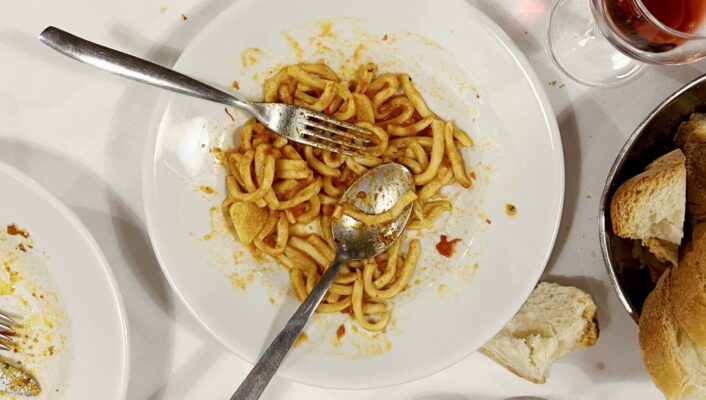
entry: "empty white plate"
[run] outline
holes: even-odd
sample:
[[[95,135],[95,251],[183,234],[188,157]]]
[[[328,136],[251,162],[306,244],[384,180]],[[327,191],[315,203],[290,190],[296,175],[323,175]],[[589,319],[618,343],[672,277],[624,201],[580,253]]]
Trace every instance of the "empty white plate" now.
[[[3,269],[0,273],[0,310],[18,314],[18,322],[23,325],[17,353],[0,353],[0,359],[6,359],[15,364],[21,362],[37,377],[42,388],[39,399],[90,399],[121,400],[125,398],[129,374],[129,351],[126,313],[111,270],[102,252],[84,225],[63,203],[32,179],[6,164],[0,163],[0,257]]]

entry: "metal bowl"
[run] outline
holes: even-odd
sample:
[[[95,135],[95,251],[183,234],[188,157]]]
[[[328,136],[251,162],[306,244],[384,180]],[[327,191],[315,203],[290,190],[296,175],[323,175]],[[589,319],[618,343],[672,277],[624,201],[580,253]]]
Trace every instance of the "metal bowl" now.
[[[679,125],[688,118],[692,112],[706,112],[706,74],[687,84],[657,106],[635,130],[619,153],[610,171],[601,197],[599,222],[600,240],[604,260],[611,283],[624,307],[637,323],[645,299],[654,287],[648,268],[640,268],[642,264],[633,257],[634,241],[620,238],[613,234],[610,213],[610,201],[616,189],[625,181],[643,171],[650,162],[675,148],[673,138]]]

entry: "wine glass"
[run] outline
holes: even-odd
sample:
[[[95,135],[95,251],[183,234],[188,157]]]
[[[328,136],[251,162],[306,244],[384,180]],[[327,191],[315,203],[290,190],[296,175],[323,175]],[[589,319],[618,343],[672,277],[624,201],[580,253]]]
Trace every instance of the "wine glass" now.
[[[558,66],[570,77],[580,83],[601,87],[613,87],[622,85],[639,76],[647,64],[684,64],[706,57],[706,29],[702,26],[706,15],[706,0],[560,0],[552,11],[548,35],[549,45],[552,57]]]

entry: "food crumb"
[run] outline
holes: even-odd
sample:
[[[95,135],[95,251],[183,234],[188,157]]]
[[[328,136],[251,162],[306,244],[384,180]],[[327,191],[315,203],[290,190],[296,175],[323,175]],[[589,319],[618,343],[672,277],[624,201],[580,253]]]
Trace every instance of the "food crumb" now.
[[[14,223],[11,224],[6,227],[7,234],[12,235],[18,235],[27,238],[29,237],[29,233],[25,230],[21,228],[17,227],[18,226]]]
[[[198,189],[201,192],[207,194],[211,194],[215,193],[215,189],[211,188],[213,187],[203,185],[205,186],[199,186]]]
[[[488,218],[485,219],[486,224],[490,225],[491,223],[492,225],[492,221]]]
[[[439,243],[437,243],[435,247],[439,254],[445,257],[451,257],[455,250],[455,244],[462,239],[458,238],[448,241],[446,235],[440,235],[440,239]]]
[[[162,13],[166,12],[168,7],[165,5],[161,5],[159,11]]]
[[[227,108],[224,108],[225,113],[226,113],[231,120],[231,121],[235,121],[235,119],[233,115],[229,112]]]
[[[241,54],[241,63],[243,68],[251,67],[255,65],[259,62],[258,57],[259,57],[265,54],[260,48],[255,47],[251,47],[244,50]]]
[[[231,88],[236,89],[234,90],[239,90],[240,88],[239,82],[237,80],[233,80],[231,84]]]
[[[336,336],[339,341],[345,334],[346,330],[345,331],[345,327],[342,323],[338,328],[336,332]]]
[[[182,13],[180,16],[183,21],[186,21],[188,18],[186,14]]]
[[[304,342],[308,340],[308,337],[306,333],[305,332],[301,332],[297,338],[292,346],[292,348],[296,348],[302,344]]]
[[[439,284],[437,288],[437,296],[441,298],[442,297],[443,297],[448,293],[448,289],[447,285],[443,284]]]
[[[238,289],[245,290],[247,286],[245,280],[236,273],[234,272],[229,275],[229,278],[233,287]]]
[[[223,165],[225,165],[225,154],[222,148],[218,147],[213,147],[209,150],[214,157],[217,162]]]
[[[382,39],[384,41],[388,40],[389,37],[388,34],[385,34]]]
[[[506,203],[505,208],[506,215],[510,217],[513,217],[517,215],[517,210],[516,206],[510,203]]]
[[[566,86],[565,84],[561,84],[560,86],[559,84],[559,88],[562,88]]]
[[[552,87],[557,85],[557,81],[555,80],[549,81],[549,86],[553,86]]]
[[[334,35],[332,30],[333,26],[333,21],[325,21],[327,22],[323,22],[320,26],[321,31],[319,35],[319,37],[333,37]]]
[[[469,175],[471,179],[476,180],[477,180],[477,175],[475,171],[471,171]]]

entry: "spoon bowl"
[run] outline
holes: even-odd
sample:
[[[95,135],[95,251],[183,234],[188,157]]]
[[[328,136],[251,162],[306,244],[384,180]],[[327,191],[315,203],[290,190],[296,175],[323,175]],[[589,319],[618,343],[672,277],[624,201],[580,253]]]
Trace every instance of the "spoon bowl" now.
[[[341,198],[340,202],[352,204],[360,210],[367,214],[380,214],[392,208],[405,193],[414,190],[413,176],[407,168],[399,164],[393,163],[387,163],[374,168],[362,176],[348,188]],[[367,259],[378,255],[383,252],[398,238],[405,226],[412,211],[412,207],[407,207],[398,217],[389,223],[378,225],[366,225],[347,215],[343,216],[335,222],[332,228],[338,260],[344,263],[351,260]]]
[[[412,207],[410,205],[391,221],[377,225],[368,225],[344,215],[333,224],[332,231],[336,247],[336,258],[323,274],[318,282],[284,327],[268,347],[230,400],[254,400],[258,399],[281,364],[306,324],[326,294],[344,264],[349,261],[371,258],[385,251],[398,239],[409,219]],[[381,214],[389,210],[407,193],[414,190],[414,181],[411,172],[404,166],[394,163],[386,163],[370,170],[360,177],[347,189],[338,203],[353,205],[366,214]]]

